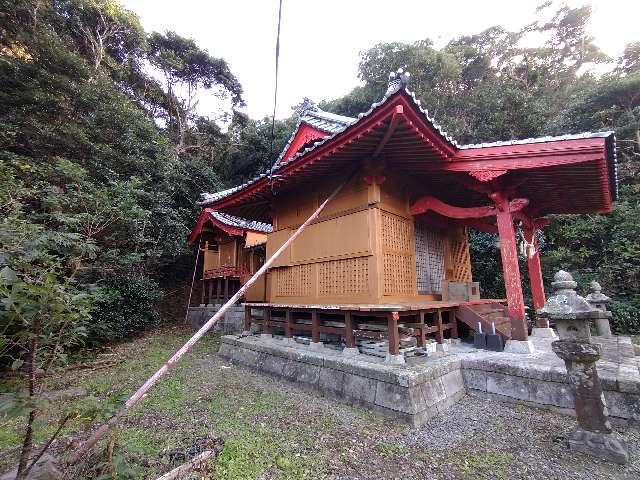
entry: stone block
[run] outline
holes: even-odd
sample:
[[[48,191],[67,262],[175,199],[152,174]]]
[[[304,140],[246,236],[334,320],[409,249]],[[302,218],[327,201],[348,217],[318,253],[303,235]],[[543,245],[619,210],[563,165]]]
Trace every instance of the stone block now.
[[[530,380],[531,389],[529,401],[539,405],[546,405],[569,409],[574,409],[575,403],[573,394],[570,386],[565,383],[550,382],[538,380]]]
[[[344,383],[343,394],[348,397],[362,403],[374,404],[375,401],[377,382],[376,380],[355,375],[349,374],[344,374]]]
[[[446,396],[452,396],[456,395],[460,390],[464,391],[464,382],[461,371],[459,370],[449,372],[440,378],[443,384]]]
[[[424,409],[424,399],[419,388],[400,387],[399,385],[378,381],[376,388],[375,404],[381,407],[409,414],[414,414]]]
[[[515,340],[507,340],[504,350],[505,353],[524,354],[530,354],[535,352],[535,348],[533,344],[530,340],[523,341]]]
[[[329,368],[320,369],[318,384],[319,389],[324,392],[331,392],[335,394],[342,394],[344,386],[344,382],[345,372],[340,371]]]
[[[283,375],[284,366],[288,362],[283,358],[279,357],[263,352],[259,354],[257,362],[257,367],[260,371],[276,375]]]
[[[613,391],[605,391],[604,393],[607,409],[610,416],[611,416],[640,421],[640,396],[631,394],[627,394]]]
[[[431,407],[443,401],[446,397],[446,393],[444,385],[441,378],[435,378],[437,379],[432,379],[424,383],[420,386],[422,397],[427,407]]]
[[[517,377],[494,372],[487,372],[487,392],[512,398],[525,401],[529,401],[531,397],[530,393],[531,391],[530,379],[526,379],[521,377]]]
[[[316,386],[318,384],[321,366],[307,364],[293,360],[289,360],[285,365],[283,369],[283,376],[290,380],[304,384]]]
[[[466,388],[481,391],[486,393],[487,385],[487,377],[485,371],[466,368],[462,370],[462,374]]]

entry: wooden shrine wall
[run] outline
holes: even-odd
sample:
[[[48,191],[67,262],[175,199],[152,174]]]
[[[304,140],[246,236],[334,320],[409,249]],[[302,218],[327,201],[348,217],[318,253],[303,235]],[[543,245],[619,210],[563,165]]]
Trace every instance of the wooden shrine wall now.
[[[272,302],[303,303],[374,302],[376,298],[372,283],[372,276],[375,271],[374,246],[373,212],[368,205],[368,186],[357,177],[329,204],[318,219],[308,227],[274,264],[269,274],[268,299]],[[319,187],[316,192],[294,192],[276,199],[275,208],[274,232],[268,236],[267,257],[271,256],[289,237],[298,226],[306,220],[335,187],[333,182]]]
[[[402,178],[389,178],[381,185],[367,185],[359,175],[326,207],[326,209],[275,262],[268,275],[266,300],[273,303],[306,304],[360,303],[392,303],[440,300],[441,280],[471,281],[471,273],[467,232],[464,228],[441,229],[435,239],[440,243],[440,251],[431,258],[439,270],[432,277],[429,288],[418,288],[415,221],[409,210],[409,194]],[[274,202],[274,232],[268,235],[266,254],[268,259],[312,213],[335,186],[336,181],[320,185],[315,192],[304,190],[278,195]]]

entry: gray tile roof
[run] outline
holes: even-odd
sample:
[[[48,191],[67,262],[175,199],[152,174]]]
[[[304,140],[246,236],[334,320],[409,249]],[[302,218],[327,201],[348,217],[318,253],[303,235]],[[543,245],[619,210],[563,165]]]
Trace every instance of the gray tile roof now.
[[[211,211],[210,213],[214,218],[223,223],[230,226],[245,229],[257,231],[265,233],[270,233],[274,230],[271,224],[250,220],[248,220],[216,211]]]
[[[606,138],[615,133],[612,131],[601,131],[599,132],[587,132],[576,134],[568,134],[557,136],[548,136],[514,140],[492,142],[473,144],[459,145],[458,149],[473,149],[493,147],[530,144],[541,143],[555,141],[573,140],[591,138]]]
[[[523,144],[589,138],[599,138],[613,135],[612,131],[596,132],[590,132],[552,137],[552,136],[486,143],[461,145],[441,127],[429,113],[427,109],[422,107],[421,102],[414,93],[407,88],[409,73],[399,68],[398,72],[391,72],[389,79],[389,86],[383,97],[378,101],[373,103],[367,111],[359,114],[356,119],[327,112],[321,110],[307,98],[297,110],[300,116],[299,126],[302,120],[331,134],[326,137],[318,140],[308,147],[285,160],[282,158],[292,142],[298,128],[296,128],[270,172],[259,175],[239,186],[215,193],[202,193],[199,205],[204,205],[217,201],[249,186],[266,176],[274,175],[280,168],[291,163],[322,145],[330,141],[350,126],[354,125],[370,115],[393,95],[402,89],[439,135],[443,138],[455,149],[459,150]],[[615,198],[617,191],[617,170],[614,150],[613,160],[614,193]],[[324,124],[324,128],[319,126]]]

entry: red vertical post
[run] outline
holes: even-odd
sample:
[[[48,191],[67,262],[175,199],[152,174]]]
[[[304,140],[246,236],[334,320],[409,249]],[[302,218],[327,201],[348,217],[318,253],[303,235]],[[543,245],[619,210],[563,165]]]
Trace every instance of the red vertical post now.
[[[419,312],[417,316],[417,323],[421,324],[419,334],[417,338],[417,346],[420,347],[424,347],[426,342],[425,335],[425,313],[423,312]]]
[[[201,297],[201,305],[204,305],[205,303],[206,286],[206,282],[203,278],[202,282]]]
[[[224,294],[224,300],[226,301],[229,297],[229,278],[227,277],[225,277],[224,283],[225,287]]]
[[[285,312],[285,317],[284,330],[285,338],[291,338],[292,336],[291,326],[292,318],[291,310],[287,309]]]
[[[537,241],[534,228],[525,228],[524,232],[526,241],[533,245],[533,252],[527,252],[527,262],[530,285],[534,309],[537,311],[543,307],[546,302],[539,254]],[[546,326],[546,321],[543,325],[538,326]]]
[[[389,353],[392,355],[399,355],[399,340],[398,321],[399,317],[398,312],[391,312],[388,316],[388,335]]]
[[[251,327],[252,319],[251,315],[252,313],[251,307],[245,305],[244,331],[251,331]]]
[[[447,315],[449,320],[450,330],[450,338],[455,339],[459,338],[458,334],[457,321],[453,311],[447,311]]]
[[[528,334],[525,319],[525,310],[519,269],[517,247],[513,221],[513,216],[509,208],[509,202],[507,198],[497,194],[494,198],[498,211],[496,217],[500,243],[500,248],[504,280],[507,299],[507,306],[508,312],[511,322],[512,339],[522,341],[527,340]]]
[[[208,282],[208,299],[207,304],[213,304],[213,282],[214,281],[210,280]]]
[[[436,339],[438,343],[442,343],[443,339],[444,339],[443,332],[443,327],[442,314],[441,310],[437,310],[436,312],[437,330],[436,335]]]
[[[262,334],[269,334],[271,333],[270,324],[270,313],[271,313],[268,307],[264,307],[263,310]]]
[[[353,329],[353,321],[351,312],[345,312],[344,318],[345,328],[345,343],[347,348],[355,348],[355,341]]]
[[[318,311],[314,310],[311,312],[312,324],[312,342],[316,343],[320,342],[319,321]]]

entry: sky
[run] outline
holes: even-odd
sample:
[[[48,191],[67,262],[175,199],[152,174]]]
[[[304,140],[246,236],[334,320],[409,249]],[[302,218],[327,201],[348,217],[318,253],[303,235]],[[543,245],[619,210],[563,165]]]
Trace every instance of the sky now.
[[[277,118],[291,116],[291,107],[307,96],[316,102],[343,96],[359,83],[357,72],[359,54],[377,43],[396,41],[408,43],[427,38],[432,39],[439,48],[458,36],[478,33],[491,26],[498,25],[514,31],[533,20],[536,8],[542,0],[357,0],[283,0]],[[121,0],[125,7],[137,13],[145,30],[164,32],[170,30],[192,39],[213,56],[224,58],[243,86],[247,114],[256,119],[272,115],[273,101],[278,0]],[[568,0],[567,4],[574,6],[591,3],[593,11],[589,32],[603,51],[613,57],[619,56],[628,42],[640,40],[637,20],[640,16],[640,0],[606,0],[576,1]],[[214,118],[222,107],[211,94],[200,97],[199,112]]]

